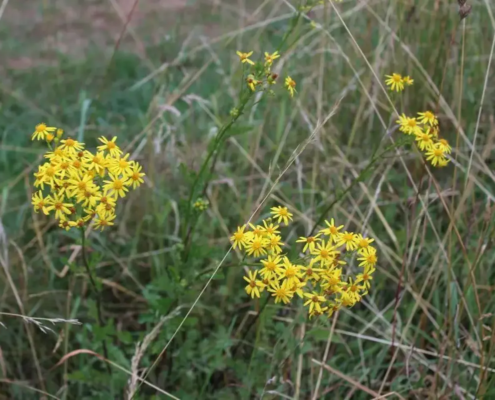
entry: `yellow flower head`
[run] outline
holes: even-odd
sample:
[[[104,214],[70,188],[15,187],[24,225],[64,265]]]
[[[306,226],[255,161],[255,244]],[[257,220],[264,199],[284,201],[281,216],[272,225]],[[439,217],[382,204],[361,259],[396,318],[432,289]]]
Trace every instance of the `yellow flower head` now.
[[[431,163],[435,168],[435,166],[442,167],[446,165],[449,161],[446,157],[445,154],[446,154],[446,150],[443,146],[438,143],[435,144],[431,146],[430,146],[426,153],[426,160],[431,162]]]
[[[293,97],[295,92],[296,92],[296,82],[289,76],[287,76],[285,80],[285,86],[289,92],[291,97]]]
[[[273,52],[275,53],[270,54],[267,52],[263,53],[265,54],[265,61],[267,65],[271,65],[275,59],[279,58],[280,56],[279,52],[277,51]]]
[[[407,117],[405,114],[402,114],[396,122],[400,125],[400,126],[399,130],[405,133],[410,135],[413,134],[415,135],[421,133],[422,131],[420,127],[416,118]]]
[[[420,112],[418,113],[419,117],[418,119],[420,123],[427,125],[425,124],[427,124],[433,127],[437,126],[438,124],[438,120],[434,113],[430,111],[426,111],[424,112]]]
[[[272,207],[271,209],[271,213],[275,220],[276,218],[279,224],[282,220],[286,226],[287,226],[292,219],[293,214],[288,211],[287,207],[278,206],[276,207]]]
[[[235,53],[239,56],[241,63],[249,63],[250,65],[254,65],[255,63],[251,60],[249,58],[253,53],[253,51],[246,53],[238,51]]]
[[[110,141],[105,138],[106,137],[101,137],[100,136],[99,141],[104,144],[99,146],[96,148],[100,151],[105,152],[105,151],[109,153],[111,157],[118,157],[122,152],[120,148],[118,147],[116,143],[117,137],[113,137]]]
[[[404,88],[404,83],[403,79],[401,75],[396,73],[391,74],[393,75],[386,75],[386,78],[388,78],[385,82],[387,86],[389,86],[391,90],[399,92],[403,90]]]
[[[32,134],[32,140],[45,140],[48,134],[50,134],[57,129],[54,127],[48,127],[45,123],[41,123],[37,125],[36,124],[35,130]]]
[[[406,84],[408,86],[412,86],[414,82],[414,81],[411,77],[407,76],[404,76],[402,80],[404,84]]]

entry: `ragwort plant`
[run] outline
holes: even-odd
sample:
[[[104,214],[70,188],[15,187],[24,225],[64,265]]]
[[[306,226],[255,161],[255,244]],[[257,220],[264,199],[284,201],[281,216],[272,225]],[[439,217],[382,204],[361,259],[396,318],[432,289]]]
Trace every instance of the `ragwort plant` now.
[[[35,212],[42,212],[55,218],[60,228],[67,230],[80,229],[82,245],[82,260],[96,297],[98,321],[102,328],[104,324],[101,308],[101,301],[98,286],[87,258],[85,242],[86,237],[85,232],[86,228],[91,226],[102,231],[115,223],[117,201],[125,197],[130,189],[136,189],[144,182],[143,177],[142,166],[136,161],[129,159],[130,153],[124,155],[116,142],[117,136],[109,140],[104,137],[99,138],[101,144],[95,153],[85,149],[85,144],[69,137],[64,138],[64,130],[41,123],[36,126],[32,136],[32,140],[44,141],[49,148],[44,157],[47,161],[38,167],[35,177],[34,186],[37,190],[32,197],[32,205]],[[106,343],[103,339],[103,348],[106,359],[108,357]]]
[[[308,310],[309,317],[325,315],[329,317],[342,307],[351,307],[362,300],[370,288],[378,259],[376,250],[372,245],[373,239],[348,231],[343,231],[344,225],[336,225],[334,219],[325,222],[326,227],[319,230],[314,236],[300,237],[296,242],[302,245],[299,258],[290,260],[283,249],[286,244],[280,233],[280,224],[288,225],[292,219],[292,214],[286,207],[278,206],[271,209],[272,217],[262,220],[262,225],[250,224],[238,227],[231,239],[234,249],[239,249],[245,253],[244,261],[252,267],[243,278],[247,283],[244,291],[253,298],[260,298],[263,294],[273,297],[275,302],[287,304],[298,297],[302,299]]]

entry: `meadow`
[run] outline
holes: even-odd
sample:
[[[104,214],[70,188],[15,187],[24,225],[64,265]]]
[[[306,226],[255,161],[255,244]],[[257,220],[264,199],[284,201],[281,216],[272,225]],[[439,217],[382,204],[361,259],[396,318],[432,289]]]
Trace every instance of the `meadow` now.
[[[495,3],[489,0],[107,0],[2,0],[0,8],[0,398],[4,399],[495,399],[495,299],[494,242],[495,180],[493,152],[495,145]],[[60,145],[70,162],[82,162],[95,195],[85,202],[75,188],[73,205],[58,210],[56,200],[65,180],[84,179],[73,167],[49,180],[45,169],[61,164],[46,156]],[[106,161],[101,168],[92,164],[98,145]],[[401,74],[399,92],[385,81],[393,74]],[[280,230],[280,252],[269,233],[270,226]],[[262,267],[279,256],[272,274]],[[116,137],[122,155],[105,141]],[[102,196],[115,198],[104,212]],[[50,200],[37,207],[40,193]],[[116,194],[121,180],[126,193]],[[82,142],[91,153],[76,148]]]

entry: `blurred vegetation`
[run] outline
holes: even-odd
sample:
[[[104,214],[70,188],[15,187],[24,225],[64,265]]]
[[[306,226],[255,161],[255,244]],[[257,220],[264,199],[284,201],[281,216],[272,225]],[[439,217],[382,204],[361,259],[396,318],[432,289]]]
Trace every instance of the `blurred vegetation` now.
[[[493,388],[494,312],[493,231],[495,107],[494,65],[485,82],[495,29],[494,3],[472,0],[473,11],[460,22],[455,1],[347,1],[321,5],[298,18],[291,45],[282,51],[281,65],[298,83],[295,99],[281,94],[253,106],[240,119],[217,156],[216,166],[204,195],[211,207],[196,215],[188,260],[184,261],[182,239],[184,208],[192,183],[214,137],[238,100],[241,72],[235,51],[273,51],[286,33],[300,3],[293,1],[246,1],[140,2],[124,32],[125,16],[131,12],[133,2],[113,1],[103,4],[90,0],[83,2],[8,2],[0,23],[0,210],[1,312],[44,318],[78,319],[82,324],[47,324],[54,332],[45,333],[24,319],[1,315],[0,392],[3,398],[126,399],[137,347],[152,331],[155,335],[142,352],[138,370],[149,384],[140,384],[134,399],[167,398],[163,390],[181,399],[378,398],[377,393],[393,398],[492,398]],[[286,204],[296,215],[288,238],[305,235],[333,201],[339,199],[326,216],[377,239],[380,261],[371,293],[362,304],[331,317],[308,320],[301,303],[296,308],[254,301],[245,294],[240,255],[232,251],[206,289],[202,291],[228,250],[230,233],[244,223],[268,193],[270,197],[255,218],[265,218],[271,205]],[[127,198],[113,229],[89,235],[88,251],[101,285],[106,327],[98,327],[94,300],[80,260],[78,232],[60,230],[52,220],[31,210],[33,171],[40,162],[44,149],[29,139],[34,126],[41,121],[64,128],[66,132],[93,147],[97,137],[118,135],[121,144],[145,167],[147,183]],[[390,146],[390,137],[399,138],[391,105],[340,19],[340,15],[379,79],[395,71],[412,76],[416,83],[402,95],[390,95],[399,111],[411,114],[431,108],[439,117],[442,132],[454,147],[453,162],[442,170],[426,170],[421,157],[410,145],[381,158],[359,183],[352,184],[365,168],[376,150]],[[97,356],[77,353],[82,348],[102,355],[102,339],[108,342],[112,374]],[[64,26],[62,18],[76,15],[76,19]],[[277,179],[295,154],[295,162]],[[333,112],[326,125],[315,129]]]

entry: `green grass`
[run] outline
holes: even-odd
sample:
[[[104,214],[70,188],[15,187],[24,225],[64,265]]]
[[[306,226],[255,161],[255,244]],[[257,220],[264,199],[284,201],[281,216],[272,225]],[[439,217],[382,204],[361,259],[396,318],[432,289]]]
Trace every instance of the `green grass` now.
[[[37,389],[63,399],[95,399],[126,398],[133,358],[138,343],[149,340],[139,363],[139,371],[152,367],[139,389],[135,398],[168,398],[159,389],[182,399],[315,399],[376,398],[375,392],[390,398],[492,398],[495,366],[492,361],[495,303],[491,298],[494,283],[493,212],[495,181],[492,153],[495,133],[493,64],[485,86],[495,25],[490,2],[476,2],[464,25],[459,19],[455,2],[418,0],[397,2],[345,2],[335,6],[379,79],[394,71],[411,75],[416,83],[401,96],[388,93],[396,110],[410,114],[430,108],[439,115],[442,134],[453,144],[455,161],[443,169],[425,169],[420,154],[408,144],[379,158],[372,168],[366,169],[371,158],[401,138],[391,104],[330,3],[302,17],[282,58],[283,76],[290,74],[298,83],[294,100],[282,93],[262,101],[243,115],[220,151],[206,194],[211,207],[197,218],[188,260],[184,263],[182,239],[186,204],[192,184],[215,134],[238,101],[240,76],[235,50],[273,51],[289,28],[293,2],[195,2],[184,9],[155,9],[154,19],[162,13],[171,22],[131,25],[147,53],[138,52],[135,38],[126,34],[118,51],[114,52],[115,39],[66,53],[42,50],[25,31],[16,40],[16,25],[9,22],[17,3],[9,2],[1,22],[2,57],[0,92],[0,210],[1,312],[41,318],[79,319],[83,325],[46,323],[54,332],[45,333],[22,319],[4,315],[0,346],[0,391],[4,398],[41,398]],[[332,203],[328,215],[352,229],[376,238],[380,261],[370,295],[360,304],[333,317],[308,320],[301,302],[288,307],[250,300],[245,293],[240,255],[229,251],[229,234],[248,219],[266,197],[254,219],[262,219],[273,204],[287,204],[295,214],[295,222],[287,231],[287,243],[308,232]],[[80,258],[78,232],[59,230],[52,220],[32,211],[30,201],[34,171],[45,152],[41,144],[29,141],[34,126],[42,120],[61,127],[93,148],[99,136],[118,135],[119,140],[144,167],[148,180],[119,207],[116,228],[88,236],[89,256],[100,279],[106,328],[98,327],[94,297]],[[102,340],[107,340],[113,373],[94,355],[77,353],[83,348],[103,355]],[[40,3],[35,10],[38,21],[51,21],[58,11]],[[13,69],[10,61],[21,56],[34,60],[28,69]],[[81,24],[92,22],[81,10]],[[479,127],[476,121],[485,90]],[[313,30],[307,17],[321,25]],[[49,32],[37,34],[43,44]],[[476,145],[470,160],[475,131]]]

